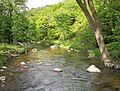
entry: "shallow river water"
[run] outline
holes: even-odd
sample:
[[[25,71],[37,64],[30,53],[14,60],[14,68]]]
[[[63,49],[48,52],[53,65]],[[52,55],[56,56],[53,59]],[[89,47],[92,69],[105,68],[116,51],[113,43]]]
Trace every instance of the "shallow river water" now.
[[[38,46],[37,47],[36,46],[37,50],[36,52],[29,51],[28,53],[22,54],[22,55],[18,57],[8,61],[5,65],[7,68],[2,69],[5,71],[0,71],[0,77],[2,77],[5,79],[1,80],[0,81],[0,91],[120,91],[120,70],[115,70],[103,67],[102,64],[98,65],[99,62],[97,60],[93,59],[88,59],[86,53],[83,53],[69,52],[65,49],[60,48],[58,49],[42,48]],[[85,70],[92,64],[94,64],[101,69],[101,73],[90,73]],[[58,68],[62,69],[62,72],[56,72],[52,69],[56,69],[54,68]],[[21,61],[27,63],[23,66],[20,65]]]

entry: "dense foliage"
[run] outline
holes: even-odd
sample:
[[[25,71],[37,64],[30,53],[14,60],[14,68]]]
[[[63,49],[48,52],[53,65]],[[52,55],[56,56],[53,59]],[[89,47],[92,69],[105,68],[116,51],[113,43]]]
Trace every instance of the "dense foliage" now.
[[[82,13],[79,8],[75,1],[71,0],[64,2],[57,5],[49,6],[44,7],[36,9],[33,9],[27,12],[28,17],[30,25],[31,25],[34,27],[28,26],[32,29],[34,29],[33,34],[35,34],[33,41],[35,40],[37,42],[41,41],[45,42],[49,42],[50,44],[54,43],[61,44],[73,47],[75,47],[75,45],[79,44],[80,45],[84,43],[82,42],[88,41],[86,42],[92,45],[91,47],[92,47],[95,42],[95,40],[93,34],[92,34],[88,25],[87,21]],[[89,40],[87,37],[94,40],[94,42]],[[76,46],[77,49],[79,49],[80,46]],[[74,43],[77,42],[79,43]]]
[[[88,23],[83,14],[78,6],[75,1],[71,0],[66,0],[66,2],[65,3],[61,3],[57,5],[49,6],[44,7],[36,9],[33,9],[27,12],[27,14],[29,18],[30,24],[34,26],[32,28],[30,25],[30,27],[35,30],[33,31],[35,35],[33,39],[34,42],[34,39],[37,43],[39,41],[46,42],[51,44],[55,44],[55,43],[59,44],[82,51],[88,50],[89,55],[91,55],[90,53],[94,54],[94,56],[98,56],[100,55],[99,51],[95,51],[95,48],[97,48],[97,44],[93,33],[92,33]],[[119,58],[119,48],[115,49],[114,44],[120,45],[120,33],[119,29],[120,21],[120,12],[119,7],[120,9],[120,3],[114,1],[107,5],[102,2],[104,1],[100,1],[96,0],[95,2],[95,6],[98,11],[98,14],[102,24],[104,37],[105,39],[105,43],[109,45],[107,46],[110,52],[110,53],[114,60],[118,60]],[[108,47],[113,47],[112,49]]]
[[[26,31],[26,27],[28,26],[24,25],[28,23],[27,22],[24,17],[22,12],[26,9],[25,4],[25,0],[0,0],[0,26],[1,24],[0,29],[0,34],[1,32],[0,37],[0,42],[1,42],[11,43],[16,40],[16,36],[17,38],[19,37],[20,39],[20,36],[17,36],[20,34],[16,34],[20,32],[21,37],[23,34],[22,34],[23,32],[21,31]]]
[[[120,58],[120,47],[119,49],[120,45],[120,2],[118,2],[117,0],[115,1],[110,1],[111,3],[106,6],[107,5],[103,5],[100,9],[99,7],[99,15],[103,28],[103,30],[105,42],[107,45],[108,49],[110,53],[110,54],[114,60],[119,60]]]

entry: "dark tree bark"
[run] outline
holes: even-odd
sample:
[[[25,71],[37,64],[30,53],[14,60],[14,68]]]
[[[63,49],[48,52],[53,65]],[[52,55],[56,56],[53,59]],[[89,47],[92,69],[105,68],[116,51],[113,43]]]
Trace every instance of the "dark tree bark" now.
[[[118,68],[119,70],[120,66],[119,65],[112,62],[112,58],[111,58],[107,49],[105,45],[103,36],[102,35],[102,29],[98,16],[96,11],[92,0],[87,0],[87,2],[86,4],[86,0],[81,1],[83,0],[76,0],[79,6],[83,12],[90,25],[90,26],[94,33],[97,41],[97,43],[99,47],[100,51],[102,55],[102,57],[106,67]],[[88,10],[87,5],[88,3],[88,5],[90,9],[90,11]]]

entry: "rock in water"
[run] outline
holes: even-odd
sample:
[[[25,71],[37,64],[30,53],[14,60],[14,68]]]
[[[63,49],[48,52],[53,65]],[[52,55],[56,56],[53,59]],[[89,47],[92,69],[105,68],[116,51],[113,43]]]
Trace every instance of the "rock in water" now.
[[[41,65],[44,63],[42,62],[38,63]]]
[[[46,63],[45,66],[51,66],[53,64]]]
[[[3,69],[7,69],[7,67],[6,66],[2,66]]]
[[[19,63],[22,65],[20,66],[23,66],[27,64],[24,62]]]
[[[69,49],[68,52],[71,52]]]
[[[51,84],[53,82],[49,80],[51,79],[49,79],[45,78],[43,81],[44,84],[47,85]]]
[[[54,71],[57,72],[62,72],[62,69],[58,68],[55,68]]]
[[[1,76],[0,79],[0,81],[5,81],[6,76],[5,78],[5,76]]]
[[[49,47],[52,49],[57,49],[61,46],[60,45],[56,45],[56,44]]]
[[[13,73],[10,73],[10,75],[13,75]]]
[[[35,48],[30,51],[35,52],[38,50]]]
[[[69,49],[72,51],[75,49],[71,48]]]
[[[27,68],[27,66],[24,66],[24,68]]]
[[[2,84],[2,87],[4,87],[4,84]]]
[[[93,72],[100,73],[102,71],[94,65],[91,65],[91,66],[87,68],[88,73],[89,72]]]
[[[42,60],[37,60],[39,62]]]
[[[1,69],[0,72],[4,71],[5,70]]]

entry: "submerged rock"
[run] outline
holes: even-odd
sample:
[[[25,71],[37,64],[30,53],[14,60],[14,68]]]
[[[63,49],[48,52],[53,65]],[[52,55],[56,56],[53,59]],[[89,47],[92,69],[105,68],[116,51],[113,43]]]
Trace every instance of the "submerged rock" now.
[[[41,65],[44,63],[42,62],[38,63]]]
[[[86,71],[91,72],[95,72],[100,73],[102,71],[94,65],[92,65],[86,69],[88,70]]]
[[[10,76],[14,74],[12,73],[10,73]]]
[[[2,84],[2,87],[4,87],[4,84]]]
[[[58,68],[55,68],[54,71],[57,72],[62,72],[62,69]]]
[[[36,64],[37,63],[41,62],[41,60],[35,60]]]
[[[51,66],[53,64],[46,63],[45,66]]]
[[[27,66],[24,66],[24,68],[27,68]]]
[[[53,82],[49,79],[45,78],[43,82],[45,85],[48,85],[52,83]]]

